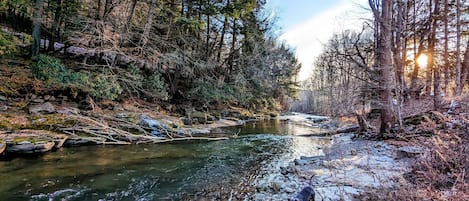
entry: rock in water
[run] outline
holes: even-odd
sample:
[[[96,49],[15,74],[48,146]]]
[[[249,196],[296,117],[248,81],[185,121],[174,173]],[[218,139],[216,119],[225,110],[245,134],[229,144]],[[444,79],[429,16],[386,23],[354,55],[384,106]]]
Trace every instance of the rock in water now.
[[[152,129],[151,133],[154,135],[159,136],[161,136],[162,135],[159,130],[162,129],[169,129],[166,127],[160,122],[147,116],[143,114],[139,116],[141,121],[140,124],[142,127],[146,127]]]
[[[308,186],[304,188],[292,199],[289,200],[296,201],[309,201],[311,197],[312,200],[316,199],[315,198],[315,193],[312,187],[310,186]]]
[[[30,106],[29,109],[29,113],[33,114],[37,114],[41,113],[42,114],[46,114],[55,113],[56,111],[56,109],[54,105],[49,102],[47,102],[42,104]]]
[[[54,147],[55,143],[53,142],[46,142],[33,144],[33,143],[26,141],[22,141],[24,142],[21,142],[10,146],[5,150],[9,153],[23,154],[42,153],[49,151]]]
[[[182,117],[184,118],[181,118],[181,122],[182,121],[184,125],[192,125],[193,124],[192,119],[186,117]]]

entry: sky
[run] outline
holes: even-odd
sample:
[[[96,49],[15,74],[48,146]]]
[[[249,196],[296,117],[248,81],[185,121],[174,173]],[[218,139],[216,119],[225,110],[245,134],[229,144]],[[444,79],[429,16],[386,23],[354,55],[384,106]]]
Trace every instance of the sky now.
[[[315,57],[321,53],[323,45],[332,37],[333,33],[342,31],[348,29],[361,29],[362,19],[370,15],[364,8],[367,4],[367,0],[269,0],[268,5],[273,12],[277,19],[277,23],[280,28],[280,40],[284,41],[295,50],[298,60],[303,64],[299,74],[299,80],[306,80],[312,71]]]

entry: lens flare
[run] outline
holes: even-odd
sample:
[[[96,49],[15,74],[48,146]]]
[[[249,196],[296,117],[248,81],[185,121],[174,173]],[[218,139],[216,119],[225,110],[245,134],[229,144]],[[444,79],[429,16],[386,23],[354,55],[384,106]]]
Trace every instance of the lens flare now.
[[[424,54],[421,54],[417,59],[417,63],[423,68],[427,67],[428,63],[428,56]]]

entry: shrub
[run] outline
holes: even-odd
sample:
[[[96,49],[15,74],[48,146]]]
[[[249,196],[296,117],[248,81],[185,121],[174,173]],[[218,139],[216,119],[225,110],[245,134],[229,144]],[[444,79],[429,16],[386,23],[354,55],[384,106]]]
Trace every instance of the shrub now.
[[[55,85],[59,84],[59,87],[63,87],[66,84],[70,82],[71,77],[73,77],[68,69],[66,69],[59,59],[52,57],[44,55],[40,55],[37,60],[32,66],[32,73],[35,78],[45,81],[49,85]]]
[[[17,52],[17,44],[19,44],[19,39],[16,37],[12,35],[4,33],[0,33],[0,57],[5,56],[11,55]]]
[[[157,98],[163,100],[167,100],[169,97],[167,90],[168,87],[164,80],[158,72],[156,72],[154,73],[148,77],[145,88],[148,90],[153,97],[153,98]]]
[[[246,101],[252,97],[252,94],[247,91],[243,84],[238,82],[231,84],[227,83],[223,83],[221,86],[217,86],[217,82],[213,81],[199,80],[194,83],[195,87],[190,90],[189,93],[190,97],[194,100],[198,100],[207,103],[218,101],[222,101],[239,103]]]
[[[123,91],[118,81],[117,76],[116,76],[109,72],[104,72],[106,73],[100,73],[93,75],[93,77],[89,83],[84,83],[85,86],[88,86],[88,89],[91,95],[92,96],[97,98],[115,100],[113,99],[119,98],[118,97],[122,92]]]
[[[32,69],[33,76],[38,79],[45,81],[47,85],[60,88],[69,88],[78,89],[84,92],[89,93],[92,97],[100,99],[108,99],[113,100],[117,98],[123,91],[118,81],[117,76],[107,69],[102,73],[80,72],[72,72],[63,65],[59,59],[44,55],[40,55],[37,61],[33,64]]]

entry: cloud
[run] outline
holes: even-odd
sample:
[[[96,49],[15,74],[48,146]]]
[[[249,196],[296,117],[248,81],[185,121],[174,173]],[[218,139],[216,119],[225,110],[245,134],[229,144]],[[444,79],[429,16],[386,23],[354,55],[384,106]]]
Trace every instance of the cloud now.
[[[295,48],[297,57],[302,64],[302,68],[299,74],[299,80],[305,80],[309,76],[312,70],[315,57],[316,57],[321,53],[323,44],[324,44],[331,38],[334,33],[342,30],[356,28],[361,26],[360,20],[365,14],[359,11],[364,9],[360,8],[357,3],[349,0],[343,0],[338,2],[334,8],[320,13],[290,29],[286,30],[284,34],[280,36],[280,40],[284,40],[289,45]],[[360,0],[359,4],[364,5],[364,0]]]

